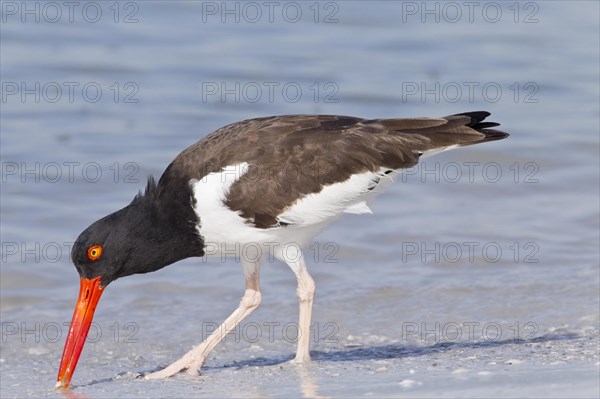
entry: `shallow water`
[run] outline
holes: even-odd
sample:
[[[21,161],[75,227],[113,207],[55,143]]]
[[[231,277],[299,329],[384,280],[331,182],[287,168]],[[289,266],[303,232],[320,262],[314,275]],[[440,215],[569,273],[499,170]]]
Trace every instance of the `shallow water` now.
[[[127,278],[113,283],[101,302],[90,337],[74,378],[74,394],[89,397],[239,396],[512,397],[522,396],[587,397],[598,395],[599,267],[599,75],[598,2],[560,2],[502,3],[499,20],[493,3],[480,3],[470,16],[468,6],[457,2],[461,17],[446,3],[429,3],[429,15],[420,2],[355,2],[277,3],[271,22],[268,6],[258,2],[259,21],[245,3],[228,3],[234,14],[225,14],[220,2],[158,2],[86,3],[73,11],[73,23],[65,7],[58,21],[50,3],[35,3],[30,14],[23,13],[20,2],[3,2],[1,32],[2,111],[1,116],[1,302],[2,334],[0,362],[2,397],[60,397],[52,388],[79,282],[68,256],[70,244],[90,222],[127,204],[150,175],[158,176],[179,151],[220,126],[240,119],[276,114],[321,113],[369,117],[436,116],[485,108],[512,136],[507,140],[441,154],[403,176],[371,206],[375,215],[348,215],[318,236],[306,255],[317,286],[314,320],[313,364],[302,369],[286,363],[293,355],[297,306],[293,274],[280,262],[263,266],[263,305],[211,355],[201,378],[179,376],[166,381],[140,382],[134,376],[168,364],[198,342],[238,304],[243,278],[236,259],[186,260],[155,273]],[[96,20],[95,3],[103,14]],[[303,17],[294,23],[296,9]]]

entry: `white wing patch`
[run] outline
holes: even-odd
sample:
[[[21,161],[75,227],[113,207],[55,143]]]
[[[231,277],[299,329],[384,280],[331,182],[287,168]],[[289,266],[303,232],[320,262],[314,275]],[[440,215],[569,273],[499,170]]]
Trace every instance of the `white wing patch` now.
[[[232,184],[248,171],[248,163],[227,166],[219,172],[210,173],[199,180],[193,180],[191,184],[196,202],[195,210],[200,220],[199,232],[207,242],[218,243],[229,242],[233,240],[240,242],[249,242],[260,239],[260,230],[248,225],[240,215],[227,207],[224,202]]]
[[[344,213],[357,214],[372,214],[373,212],[367,204],[366,201],[363,201],[352,205],[348,207],[344,210]]]
[[[385,173],[388,169],[382,169],[377,172],[366,172],[353,175],[345,181],[326,186],[318,193],[308,195],[298,200],[284,211],[278,218],[281,221],[286,221],[291,224],[309,225],[316,224],[335,219],[345,213],[373,213],[366,203],[380,192],[380,186],[392,181],[391,175]]]

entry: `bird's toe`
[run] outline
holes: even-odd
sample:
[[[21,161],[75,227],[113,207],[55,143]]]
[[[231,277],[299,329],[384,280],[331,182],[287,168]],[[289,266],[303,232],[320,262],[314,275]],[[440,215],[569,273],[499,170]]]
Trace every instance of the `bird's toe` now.
[[[187,374],[191,376],[199,376],[201,375],[199,366],[194,366],[194,365],[187,369]]]
[[[158,371],[146,374],[145,374],[141,377],[145,380],[149,380],[164,379],[172,376],[178,373],[180,370],[173,372],[170,371],[166,369],[164,369]]]

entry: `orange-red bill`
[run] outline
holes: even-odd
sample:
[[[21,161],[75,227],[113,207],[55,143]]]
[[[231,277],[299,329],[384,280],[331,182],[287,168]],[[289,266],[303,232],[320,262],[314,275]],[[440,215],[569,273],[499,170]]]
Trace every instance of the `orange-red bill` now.
[[[80,290],[78,299],[70,326],[59,369],[56,387],[66,389],[69,385],[81,353],[92,322],[94,313],[99,300],[105,288],[100,285],[101,276],[90,280],[82,278],[80,282]]]

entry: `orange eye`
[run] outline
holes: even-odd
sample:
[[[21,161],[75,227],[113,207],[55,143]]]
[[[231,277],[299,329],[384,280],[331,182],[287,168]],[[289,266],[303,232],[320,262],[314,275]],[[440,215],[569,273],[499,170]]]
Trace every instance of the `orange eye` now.
[[[103,249],[101,245],[94,245],[90,247],[89,246],[87,253],[88,259],[91,261],[97,261],[101,256],[103,252]]]

